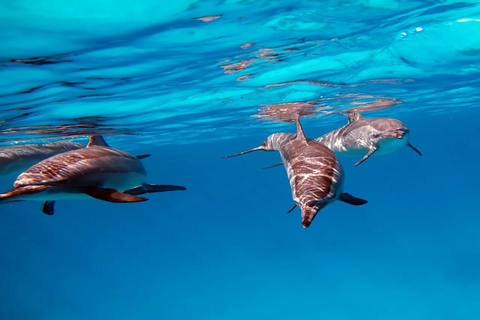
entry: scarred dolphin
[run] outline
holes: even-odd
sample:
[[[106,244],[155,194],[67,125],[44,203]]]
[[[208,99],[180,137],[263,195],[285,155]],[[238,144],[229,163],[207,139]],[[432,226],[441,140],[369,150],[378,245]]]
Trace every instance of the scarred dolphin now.
[[[341,165],[332,151],[322,144],[314,140],[306,138],[298,117],[296,120],[297,134],[280,133],[272,134],[258,147],[241,152],[227,157],[232,157],[259,150],[270,151],[274,150],[279,151],[289,179],[293,198],[295,204],[288,212],[292,211],[296,205],[300,207],[302,214],[302,226],[307,229],[318,212],[332,202],[338,200],[354,205],[363,205],[368,201],[354,197],[347,193],[343,193],[343,171]]]
[[[19,173],[27,169],[33,165],[45,159],[57,154],[78,149],[84,148],[84,146],[77,143],[66,141],[58,141],[54,142],[41,144],[30,144],[10,146],[0,147],[0,177],[12,173]]]
[[[172,185],[151,185],[144,182],[146,174],[145,169],[139,159],[144,156],[137,157],[123,151],[109,147],[101,136],[92,136],[87,147],[55,155],[36,164],[18,176],[14,184],[14,189],[0,195],[0,203],[21,200],[39,200],[44,201],[42,212],[53,215],[55,200],[68,199],[82,199],[95,198],[106,201],[124,203],[145,201],[149,199],[136,196],[144,193],[183,190],[187,190],[183,187]]]
[[[332,131],[316,139],[315,140],[327,146],[335,153],[357,154],[364,154],[363,158],[356,163],[355,166],[360,164],[374,154],[381,154],[393,152],[404,146],[408,146],[421,156],[423,154],[409,142],[409,130],[404,123],[399,120],[392,118],[366,118],[360,115],[358,111],[354,110],[349,110],[345,112],[349,120],[347,124],[340,128]]]

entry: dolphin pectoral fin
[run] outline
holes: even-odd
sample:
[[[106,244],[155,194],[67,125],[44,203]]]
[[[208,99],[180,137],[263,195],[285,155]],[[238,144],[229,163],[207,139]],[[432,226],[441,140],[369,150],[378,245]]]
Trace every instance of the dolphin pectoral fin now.
[[[182,186],[170,185],[147,184],[146,184],[145,184],[138,186],[123,192],[129,195],[139,195],[147,193],[165,192],[169,191],[173,191],[186,190],[186,188]]]
[[[221,158],[229,158],[238,156],[248,153],[260,150],[264,150],[264,147],[260,146],[255,148],[249,149],[247,150],[242,152],[230,155],[224,156]]]
[[[114,189],[94,187],[95,186],[89,186],[84,188],[84,192],[90,196],[98,199],[111,202],[120,203],[139,202],[148,200],[147,198],[139,197],[129,194],[118,191]]]
[[[411,149],[412,149],[418,154],[421,156],[423,156],[423,154],[409,142],[408,145]]]
[[[177,191],[186,190],[186,188],[182,186],[170,185],[149,184],[143,184],[144,188],[146,189],[148,193],[164,192],[171,191]]]
[[[270,166],[264,167],[261,169],[268,169],[273,168],[279,166],[280,166],[284,163],[280,162],[282,163],[278,163]]]
[[[357,206],[366,204],[369,201],[359,198],[353,196],[348,193],[342,193],[340,196],[339,200],[346,203]]]
[[[141,154],[143,155],[139,155],[135,156],[138,158],[136,159],[142,159],[152,156],[149,154]]]
[[[54,211],[55,201],[44,201],[42,205],[42,212],[48,215],[53,215],[54,213]]]
[[[376,146],[372,146],[374,147],[371,147],[367,154],[359,161],[357,163],[356,162],[354,166],[357,166],[362,163],[370,157],[374,152],[378,150],[378,147]]]
[[[287,214],[292,212],[297,206],[296,202],[287,212]]]

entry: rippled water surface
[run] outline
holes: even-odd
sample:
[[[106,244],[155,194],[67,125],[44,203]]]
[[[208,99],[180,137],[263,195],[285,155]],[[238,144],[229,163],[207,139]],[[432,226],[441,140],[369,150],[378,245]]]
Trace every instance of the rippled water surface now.
[[[480,210],[478,195],[480,73],[480,4],[476,1],[401,1],[397,0],[307,1],[112,1],[46,1],[18,0],[0,2],[0,141],[4,146],[67,139],[86,144],[86,135],[103,134],[112,146],[137,154],[153,154],[144,160],[149,182],[185,185],[188,191],[148,195],[149,202],[123,205],[96,201],[60,201],[55,216],[42,215],[38,201],[1,204],[0,319],[461,319],[480,318]],[[411,131],[411,142],[423,152],[423,158],[405,148],[393,154],[373,157],[357,168],[352,166],[359,158],[340,156],[346,175],[345,190],[369,201],[364,207],[354,207],[338,202],[321,212],[309,229],[302,230],[298,211],[285,215],[293,201],[283,168],[260,170],[279,161],[277,153],[255,153],[231,160],[220,157],[257,146],[272,132],[295,132],[288,113],[300,111],[306,135],[315,138],[346,123],[346,117],[331,111],[359,107],[365,117],[395,117],[405,122]],[[1,179],[2,192],[10,189],[18,172]]]

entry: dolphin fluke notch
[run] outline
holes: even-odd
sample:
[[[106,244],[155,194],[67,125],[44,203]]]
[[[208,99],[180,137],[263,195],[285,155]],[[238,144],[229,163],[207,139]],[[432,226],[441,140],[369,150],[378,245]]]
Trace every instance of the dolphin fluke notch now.
[[[148,184],[144,184],[125,191],[123,192],[130,195],[139,195],[147,193],[167,192],[170,191],[181,191],[186,190],[186,188],[182,186],[170,185]]]
[[[85,193],[94,198],[110,202],[119,203],[123,203],[138,202],[147,201],[147,198],[140,197],[117,191],[118,190],[107,188],[102,188],[91,186],[85,188]]]
[[[346,203],[357,206],[366,204],[369,201],[359,198],[353,196],[348,193],[342,193],[340,196],[339,200]]]
[[[423,156],[423,154],[415,147],[414,147],[409,141],[408,146],[412,149],[418,154],[421,156]]]
[[[221,158],[229,158],[238,156],[246,154],[252,152],[260,150],[264,150],[266,149],[262,146],[260,146],[255,148],[249,149],[247,150],[242,152],[230,155],[224,156]]]

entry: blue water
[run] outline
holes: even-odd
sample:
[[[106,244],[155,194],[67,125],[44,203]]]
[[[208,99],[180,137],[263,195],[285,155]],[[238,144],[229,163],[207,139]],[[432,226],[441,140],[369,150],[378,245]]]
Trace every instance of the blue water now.
[[[0,319],[76,320],[81,319],[480,319],[480,214],[479,195],[480,131],[480,4],[476,1],[410,1],[388,0],[324,1],[100,1],[49,1],[17,0],[0,2],[0,142],[4,145],[50,141],[65,137],[84,144],[89,134],[104,134],[111,146],[136,154],[153,154],[143,161],[151,183],[185,185],[188,191],[148,194],[149,202],[130,204],[114,204],[96,200],[58,201],[55,216],[43,215],[38,201],[3,204],[0,209]],[[285,214],[292,204],[290,188],[283,168],[260,169],[279,162],[278,153],[259,152],[228,160],[220,157],[257,146],[272,132],[295,132],[294,126],[265,116],[265,110],[280,103],[305,102],[314,109],[302,122],[308,137],[315,138],[346,123],[345,116],[322,112],[369,105],[380,99],[394,99],[400,103],[386,109],[363,113],[367,117],[395,117],[405,122],[411,131],[411,142],[424,153],[422,158],[406,147],[393,154],[372,157],[356,168],[357,156],[339,156],[345,171],[345,191],[370,201],[359,208],[338,201],[319,213],[309,229],[302,229],[298,210]],[[18,172],[0,180],[1,191],[9,190]]]

